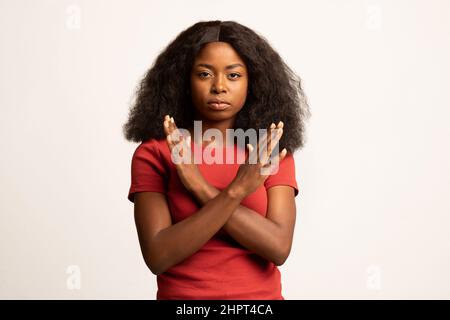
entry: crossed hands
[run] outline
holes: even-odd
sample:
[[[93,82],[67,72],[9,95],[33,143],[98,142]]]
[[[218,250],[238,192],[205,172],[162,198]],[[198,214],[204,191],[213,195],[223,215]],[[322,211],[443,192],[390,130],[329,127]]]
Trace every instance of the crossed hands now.
[[[282,136],[284,123],[281,120],[276,126],[273,122],[258,143],[256,148],[249,144],[245,145],[247,150],[245,161],[239,168],[236,175],[231,184],[237,194],[241,195],[242,199],[253,192],[266,180],[269,175],[274,173],[278,168],[279,163],[284,159],[287,153],[287,149],[284,149],[276,155],[271,157],[272,152]],[[184,137],[176,126],[174,119],[166,115],[163,122],[163,126],[168,146],[171,154],[176,147],[175,152],[179,152],[181,157],[185,156],[183,152],[191,149],[191,136]],[[193,160],[192,152],[190,151],[191,161],[178,163],[175,164],[179,178],[188,191],[193,192],[200,186],[208,184],[200,172]],[[179,137],[179,139],[173,139],[173,137]],[[184,144],[183,148],[178,144]]]

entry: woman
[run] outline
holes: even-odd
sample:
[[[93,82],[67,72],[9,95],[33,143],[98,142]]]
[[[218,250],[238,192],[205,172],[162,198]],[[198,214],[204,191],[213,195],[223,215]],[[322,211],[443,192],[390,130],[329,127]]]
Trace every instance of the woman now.
[[[231,21],[209,21],[197,23],[180,33],[158,57],[141,82],[137,92],[137,98],[124,127],[125,136],[129,140],[141,143],[133,154],[131,169],[131,183],[128,199],[134,203],[135,220],[142,253],[147,266],[157,277],[158,288],[157,299],[283,299],[280,273],[277,267],[284,263],[290,253],[296,216],[295,197],[299,192],[295,178],[294,150],[304,146],[304,121],[310,113],[299,77],[294,74],[263,37],[241,24]],[[180,144],[192,149],[211,147],[212,152],[229,151],[245,155],[245,163],[174,163],[173,158],[174,148]],[[247,143],[247,150],[238,146],[227,137],[227,129],[257,130],[264,129],[270,130],[253,146]],[[209,145],[196,137],[193,124],[201,120],[202,133],[214,128],[225,140]],[[261,169],[270,166],[269,159],[273,159],[279,170],[274,174],[262,174]],[[187,130],[190,135],[176,139],[177,126]],[[282,151],[272,157],[274,149]],[[257,161],[250,163],[251,156],[256,157]]]

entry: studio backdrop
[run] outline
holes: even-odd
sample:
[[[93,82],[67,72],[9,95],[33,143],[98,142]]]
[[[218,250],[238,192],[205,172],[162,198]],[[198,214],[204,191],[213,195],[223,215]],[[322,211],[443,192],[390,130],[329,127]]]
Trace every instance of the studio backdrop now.
[[[450,2],[445,0],[239,1],[164,1],[0,0],[0,299],[155,299],[156,277],[146,266],[140,250],[133,213],[133,205],[128,199],[131,159],[137,144],[125,140],[122,130],[139,81],[161,51],[181,31],[199,20],[232,20],[243,24],[263,35],[301,79],[312,112],[307,127],[305,146],[294,154],[299,193],[296,199],[296,222],[292,249],[286,262],[280,267],[285,299],[339,299],[450,298],[450,41]]]

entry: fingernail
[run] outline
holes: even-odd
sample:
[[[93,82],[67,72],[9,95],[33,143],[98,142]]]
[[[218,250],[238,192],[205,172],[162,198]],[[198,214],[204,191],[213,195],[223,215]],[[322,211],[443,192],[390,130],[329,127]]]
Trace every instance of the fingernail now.
[[[274,129],[276,127],[274,123],[273,122],[270,126],[271,129]]]
[[[278,134],[280,134],[284,131],[283,130],[282,128],[278,128],[277,131]]]
[[[283,128],[284,126],[284,124],[281,120],[280,122],[280,127]]]
[[[286,148],[285,147],[282,151],[282,153],[284,156],[287,152]]]
[[[170,119],[170,120],[173,124],[174,122],[174,120],[172,116]]]

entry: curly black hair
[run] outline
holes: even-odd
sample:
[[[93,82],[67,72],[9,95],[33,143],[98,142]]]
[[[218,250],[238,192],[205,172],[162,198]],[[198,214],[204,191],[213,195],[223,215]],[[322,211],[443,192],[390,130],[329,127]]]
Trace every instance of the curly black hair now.
[[[162,125],[163,117],[169,113],[177,122],[179,128],[192,128],[194,119],[194,108],[189,94],[190,82],[190,73],[196,56],[204,44],[214,41],[227,42],[234,48],[246,64],[249,76],[248,92],[244,107],[237,113],[234,128],[246,130],[252,128],[256,130],[268,128],[272,122],[276,123],[280,120],[284,122],[283,134],[279,143],[280,150],[286,148],[291,154],[297,149],[303,147],[305,140],[305,120],[310,117],[309,105],[303,90],[300,77],[291,70],[264,37],[247,27],[234,21],[225,21],[215,20],[198,22],[181,32],[159,55],[139,84],[136,91],[136,97],[130,110],[128,120],[123,127],[123,132],[127,141],[140,142],[153,138],[160,139],[165,137]]]

